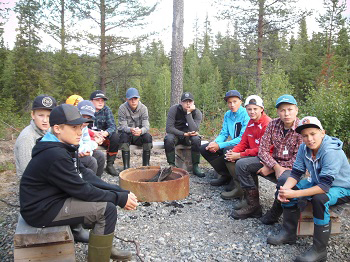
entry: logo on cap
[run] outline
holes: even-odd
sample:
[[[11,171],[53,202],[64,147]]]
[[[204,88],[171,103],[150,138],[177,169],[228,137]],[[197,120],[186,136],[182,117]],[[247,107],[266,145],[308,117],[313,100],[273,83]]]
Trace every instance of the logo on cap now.
[[[308,124],[310,124],[310,119],[306,118],[307,119],[303,119],[302,123],[303,125]]]
[[[185,93],[185,97],[189,97],[189,94],[187,93]]]
[[[88,105],[85,105],[81,107],[80,110],[85,110],[90,111],[94,113],[95,113],[95,109],[92,107]]]
[[[49,97],[44,97],[42,100],[42,105],[46,107],[51,107],[53,104],[53,102],[51,98]]]

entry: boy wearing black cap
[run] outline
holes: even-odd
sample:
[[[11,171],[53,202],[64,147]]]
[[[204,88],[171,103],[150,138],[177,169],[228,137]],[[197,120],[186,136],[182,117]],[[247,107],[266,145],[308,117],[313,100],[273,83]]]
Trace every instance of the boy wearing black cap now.
[[[137,208],[137,199],[134,194],[104,182],[94,175],[92,171],[79,164],[77,153],[77,147],[81,138],[82,130],[82,124],[89,121],[82,117],[77,108],[71,105],[63,104],[52,111],[50,117],[50,124],[52,132],[48,132],[33,148],[33,157],[22,176],[20,184],[20,212],[25,221],[30,225],[36,227],[43,227],[63,225],[72,225],[82,223],[94,225],[89,240],[89,248],[88,261],[109,261],[112,251],[112,258],[119,259],[131,259],[131,252],[122,253],[115,250],[111,250],[117,216],[116,205],[131,210]],[[95,182],[87,182],[92,176]]]
[[[181,95],[181,103],[170,107],[167,118],[166,125],[166,135],[164,139],[165,153],[166,153],[167,161],[169,165],[175,166],[175,146],[179,144],[187,145],[191,145],[191,154],[193,169],[193,174],[199,177],[203,177],[206,175],[199,169],[200,155],[199,149],[201,144],[201,138],[198,133],[199,128],[202,118],[202,114],[200,110],[195,107],[193,94],[186,92]]]
[[[16,167],[16,171],[18,176],[22,176],[23,173],[31,158],[33,148],[37,140],[38,139],[45,135],[45,134],[50,128],[49,122],[49,118],[51,111],[56,105],[56,100],[52,96],[46,95],[39,95],[33,100],[31,115],[32,119],[27,127],[23,129],[16,140],[14,151]]]
[[[98,130],[102,135],[105,139],[103,146],[107,146],[107,161],[106,170],[110,175],[115,176],[118,174],[113,166],[118,150],[118,137],[116,131],[116,127],[115,120],[113,114],[111,110],[105,103],[108,99],[105,95],[101,90],[95,90],[90,96],[91,101],[94,105],[96,110],[95,115],[95,120],[92,126],[92,130]]]
[[[231,149],[240,142],[243,134],[250,119],[249,115],[248,115],[246,110],[241,106],[242,102],[242,97],[240,93],[236,90],[230,90],[225,95],[224,99],[227,103],[229,110],[225,113],[222,128],[220,134],[216,137],[215,141],[211,142],[200,147],[200,152],[204,158],[208,161],[219,175],[218,179],[214,179],[209,183],[213,186],[220,186],[229,183],[232,178],[226,166],[225,161],[225,155],[226,151]],[[228,137],[231,137],[231,140],[227,141]]]
[[[150,126],[149,121],[148,110],[146,106],[140,102],[140,96],[138,90],[135,88],[129,88],[126,93],[126,102],[120,105],[118,112],[118,132],[120,147],[122,151],[122,155],[124,170],[128,169],[130,166],[130,144],[141,146],[143,147],[142,166],[149,166],[150,157],[150,153],[152,148],[152,136],[148,133]]]

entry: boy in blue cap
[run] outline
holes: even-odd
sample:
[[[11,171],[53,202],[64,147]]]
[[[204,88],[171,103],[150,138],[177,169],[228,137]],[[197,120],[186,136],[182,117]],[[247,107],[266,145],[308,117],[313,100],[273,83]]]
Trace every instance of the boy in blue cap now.
[[[327,136],[319,120],[315,117],[308,116],[302,119],[295,131],[302,135],[303,143],[299,148],[291,173],[284,185],[280,187],[278,194],[278,200],[282,202],[283,210],[283,224],[282,231],[276,236],[272,236],[267,239],[268,243],[273,245],[294,244],[296,240],[298,220],[300,216],[300,210],[298,206],[298,199],[305,198],[312,203],[314,220],[314,225],[313,244],[309,250],[296,258],[296,262],[307,262],[326,261],[327,257],[327,248],[331,230],[331,224],[329,212],[329,206],[340,204],[350,201],[350,166],[347,158],[342,148],[343,143],[338,138]],[[300,178],[309,170],[310,176],[304,180]]]

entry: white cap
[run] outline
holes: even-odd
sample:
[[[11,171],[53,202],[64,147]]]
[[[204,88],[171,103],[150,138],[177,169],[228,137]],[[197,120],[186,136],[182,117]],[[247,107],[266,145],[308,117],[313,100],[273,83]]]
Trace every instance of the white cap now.
[[[263,101],[260,96],[255,95],[251,95],[246,98],[244,106],[246,107],[248,105],[256,105],[261,107],[264,108]]]
[[[321,130],[323,130],[323,128],[320,121],[315,117],[311,116],[306,116],[300,121],[298,127],[296,128],[296,132],[301,133],[302,130],[306,128],[317,128]]]

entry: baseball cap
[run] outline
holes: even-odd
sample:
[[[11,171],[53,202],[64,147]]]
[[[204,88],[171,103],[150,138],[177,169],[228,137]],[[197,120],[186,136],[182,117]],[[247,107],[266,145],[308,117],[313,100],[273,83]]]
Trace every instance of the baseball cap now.
[[[75,125],[79,125],[88,122],[92,122],[87,119],[82,117],[77,107],[74,106],[69,104],[62,104],[62,105],[55,107],[52,111],[49,118],[50,126],[58,125],[60,124]]]
[[[291,95],[286,94],[281,96],[277,99],[276,104],[276,106],[274,107],[278,108],[281,103],[287,103],[297,105],[297,103],[295,99],[292,95]]]
[[[126,92],[126,97],[127,99],[136,98],[140,98],[140,96],[138,90],[135,88],[129,88]]]
[[[108,100],[108,99],[103,92],[104,91],[98,90],[94,91],[90,96],[90,100],[96,99],[99,98],[103,98],[104,100]]]
[[[300,134],[303,129],[308,128],[317,128],[321,130],[324,130],[322,126],[320,121],[315,117],[311,116],[306,116],[300,121],[298,127],[294,130]]]
[[[32,105],[32,110],[39,109],[46,109],[51,110],[57,106],[57,103],[55,99],[51,96],[44,94],[42,95],[40,95],[35,98]]]
[[[70,104],[76,106],[78,105],[78,103],[84,100],[81,96],[74,94],[67,98],[66,103],[66,104]]]
[[[194,101],[194,99],[193,95],[189,92],[184,92],[181,97],[181,102],[186,101],[184,100],[189,100]]]
[[[228,91],[225,95],[224,99],[225,99],[226,102],[228,98],[231,97],[238,97],[241,101],[242,99],[242,97],[240,93],[236,90],[232,90]]]
[[[258,95],[251,95],[246,98],[244,106],[246,107],[248,105],[256,105],[261,107],[264,108],[263,101]]]
[[[77,106],[77,107],[79,111],[82,115],[88,115],[92,117],[94,120],[95,116],[94,115],[96,111],[94,104],[90,101],[88,100],[84,100],[80,102],[79,102]]]

